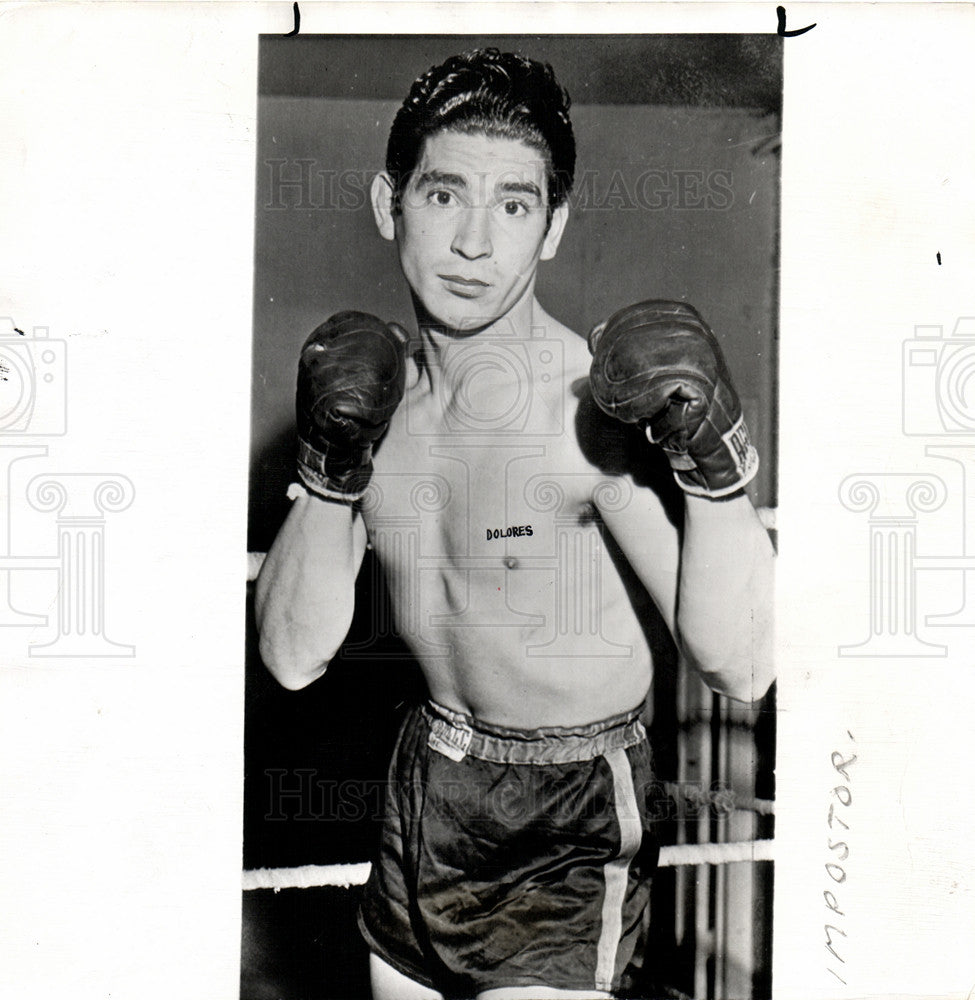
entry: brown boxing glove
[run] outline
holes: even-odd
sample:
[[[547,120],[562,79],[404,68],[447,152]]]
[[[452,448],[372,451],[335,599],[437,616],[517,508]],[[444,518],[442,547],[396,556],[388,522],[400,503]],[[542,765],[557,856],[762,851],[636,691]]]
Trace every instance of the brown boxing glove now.
[[[760,460],[750,441],[737,394],[732,385],[716,339],[694,308],[684,303],[652,299],[623,309],[590,331],[589,346],[593,355],[590,383],[594,399],[604,412],[626,423],[638,423],[646,428],[652,441],[664,448],[680,488],[691,494],[716,498],[737,492],[755,476]]]
[[[404,394],[407,333],[396,324],[388,324],[369,314],[348,311],[336,314],[315,329],[302,347],[297,380],[296,411],[299,442],[297,471],[306,488],[326,499],[353,502],[361,498],[372,474],[372,449],[384,433]]]

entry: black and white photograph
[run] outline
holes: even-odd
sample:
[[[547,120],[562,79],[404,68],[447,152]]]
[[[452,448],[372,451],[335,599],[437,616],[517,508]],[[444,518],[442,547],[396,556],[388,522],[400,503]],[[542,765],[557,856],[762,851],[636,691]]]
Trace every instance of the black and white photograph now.
[[[0,824],[0,995],[33,1000],[515,1000],[566,996],[658,1000],[966,1000],[975,996],[975,801],[965,769],[975,754],[975,300],[975,143],[969,81],[975,14],[967,2],[902,3],[170,2],[0,0]]]
[[[248,868],[301,867],[301,888],[245,894],[242,997],[769,996],[771,931],[774,735],[772,604],[777,235],[782,40],[776,36],[265,37],[260,40],[250,552],[268,553],[254,585],[246,725],[245,858]],[[372,864],[367,884],[342,887],[355,861]],[[306,865],[324,866],[312,888]]]

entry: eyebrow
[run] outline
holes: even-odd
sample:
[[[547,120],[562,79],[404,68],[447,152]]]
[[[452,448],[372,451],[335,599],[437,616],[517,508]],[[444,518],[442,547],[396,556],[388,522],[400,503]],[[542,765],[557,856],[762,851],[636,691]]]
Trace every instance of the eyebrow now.
[[[440,185],[466,191],[470,187],[467,179],[462,175],[444,171],[435,168],[424,172],[419,175],[416,182],[418,188]],[[539,187],[531,181],[512,181],[501,182],[498,189],[502,194],[520,194],[535,198],[540,201],[542,197]]]
[[[500,184],[500,192],[507,194],[522,194],[534,197],[541,201],[541,192],[537,185],[532,182],[520,182],[513,181]]]
[[[417,180],[417,186],[420,187],[439,184],[460,189],[464,189],[468,187],[466,179],[461,175],[451,173],[435,169],[420,174]]]

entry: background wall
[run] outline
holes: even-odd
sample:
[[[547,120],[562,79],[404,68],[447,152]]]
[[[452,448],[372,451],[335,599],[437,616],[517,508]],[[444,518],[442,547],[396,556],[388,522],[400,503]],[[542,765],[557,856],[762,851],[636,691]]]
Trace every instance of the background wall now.
[[[763,463],[753,493],[762,504],[774,503],[777,230],[782,51],[777,36],[677,36],[504,37],[443,36],[263,38],[260,57],[249,548],[266,550],[287,510],[283,492],[293,476],[293,394],[297,352],[308,333],[333,311],[356,307],[412,326],[412,309],[393,246],[377,237],[366,193],[373,174],[382,167],[391,118],[416,75],[455,52],[490,43],[549,61],[572,98],[578,156],[570,222],[556,259],[542,265],[536,292],[546,309],[582,336],[600,319],[628,303],[651,297],[685,299],[696,305],[720,338]]]

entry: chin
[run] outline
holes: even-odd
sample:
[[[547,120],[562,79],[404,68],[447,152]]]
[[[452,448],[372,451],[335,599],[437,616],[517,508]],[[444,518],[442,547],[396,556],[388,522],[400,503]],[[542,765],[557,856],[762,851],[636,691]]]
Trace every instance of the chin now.
[[[472,301],[469,307],[460,309],[456,303],[423,303],[425,312],[435,322],[441,324],[450,329],[462,332],[475,332],[488,326],[500,318],[503,314]]]

